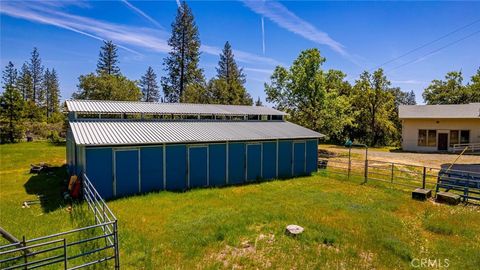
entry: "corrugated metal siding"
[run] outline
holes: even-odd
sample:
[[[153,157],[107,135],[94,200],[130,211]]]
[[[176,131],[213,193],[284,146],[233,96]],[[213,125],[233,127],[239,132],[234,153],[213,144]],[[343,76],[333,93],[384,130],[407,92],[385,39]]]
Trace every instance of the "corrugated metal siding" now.
[[[262,140],[281,139],[308,138],[316,138],[323,137],[323,135],[295,124],[282,121],[241,121],[237,122],[233,121],[149,121],[127,120],[79,120],[75,121],[71,121],[70,125],[76,144],[81,145],[118,145],[172,143],[201,142],[236,141]]]
[[[286,113],[271,108],[260,106],[228,105],[210,104],[169,103],[141,102],[119,101],[104,101],[82,100],[67,100],[66,103],[68,111],[72,112],[91,113],[135,113],[158,114],[181,114],[226,115],[286,115]]]

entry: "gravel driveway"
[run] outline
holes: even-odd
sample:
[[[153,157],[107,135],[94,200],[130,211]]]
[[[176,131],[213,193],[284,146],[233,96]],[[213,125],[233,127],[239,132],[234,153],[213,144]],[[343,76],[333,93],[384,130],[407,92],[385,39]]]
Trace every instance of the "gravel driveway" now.
[[[378,150],[371,148],[368,152],[369,160],[374,160],[392,162],[424,166],[429,167],[438,168],[443,164],[453,163],[458,156],[458,154],[428,153],[395,152],[391,152],[383,150]],[[476,164],[480,167],[480,155],[463,155],[455,164]],[[327,145],[320,145],[318,149],[325,149],[337,153],[348,153],[348,149],[344,147],[340,147]],[[365,151],[364,149],[352,148],[352,153],[354,153],[356,159],[364,159]]]

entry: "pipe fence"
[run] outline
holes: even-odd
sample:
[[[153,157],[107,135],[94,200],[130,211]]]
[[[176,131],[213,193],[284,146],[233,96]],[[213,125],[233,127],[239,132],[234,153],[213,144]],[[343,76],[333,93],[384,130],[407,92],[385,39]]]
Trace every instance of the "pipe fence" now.
[[[50,266],[57,270],[61,268],[73,270],[98,265],[103,269],[113,266],[116,270],[120,268],[118,241],[118,228],[117,219],[110,209],[91,183],[87,176],[83,173],[82,178],[82,186],[83,198],[87,203],[88,207],[93,213],[94,225],[86,226],[68,231],[40,237],[28,240],[24,235],[21,241],[1,246],[0,247],[0,269],[8,270],[13,269],[32,269]],[[108,263],[113,260],[113,264]]]
[[[373,160],[366,160],[362,161],[322,155],[319,155],[318,168],[332,174],[348,176],[347,178],[354,177],[362,179],[364,184],[371,180],[401,186],[412,189],[419,188],[426,188],[438,192],[443,190],[452,192],[461,196],[464,201],[472,200],[476,200],[480,201],[480,173],[476,172],[450,169],[436,168],[402,163]]]

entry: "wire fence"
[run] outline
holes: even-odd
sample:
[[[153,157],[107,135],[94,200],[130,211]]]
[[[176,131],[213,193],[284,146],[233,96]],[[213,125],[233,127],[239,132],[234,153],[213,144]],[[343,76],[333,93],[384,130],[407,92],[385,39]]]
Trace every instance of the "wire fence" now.
[[[0,247],[0,269],[8,270],[13,269],[32,269],[50,266],[54,269],[78,269],[97,266],[101,269],[105,269],[112,266],[119,270],[118,227],[117,220],[115,216],[95,189],[85,174],[82,174],[82,188],[84,200],[87,202],[88,207],[93,213],[94,225],[86,226],[65,232],[29,239],[23,236],[21,241],[1,246]],[[83,212],[81,204],[74,210],[81,222],[90,222],[86,220],[93,217],[87,209],[88,214]],[[108,263],[113,260],[112,264]]]
[[[343,157],[334,157],[326,155],[319,155],[318,169],[336,175],[343,175],[348,178],[353,177],[362,179],[364,184],[371,180],[401,186],[412,189],[421,188],[435,190],[436,192],[443,191],[448,191],[460,195],[465,202],[471,199],[480,201],[480,173],[476,172],[460,170],[429,167],[402,163],[373,160],[366,160],[362,161]]]

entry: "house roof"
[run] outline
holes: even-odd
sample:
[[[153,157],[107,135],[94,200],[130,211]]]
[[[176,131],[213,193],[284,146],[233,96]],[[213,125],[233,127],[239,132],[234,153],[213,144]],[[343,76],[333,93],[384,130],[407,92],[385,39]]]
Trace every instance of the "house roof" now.
[[[113,114],[132,113],[158,114],[195,115],[286,115],[286,113],[279,111],[275,109],[261,106],[231,105],[207,104],[173,103],[145,102],[123,101],[109,101],[87,100],[67,100],[66,104],[68,111],[72,112],[87,113],[109,113]]]
[[[76,120],[69,123],[76,144],[93,146],[94,145],[119,145],[175,143],[208,142],[239,141],[271,140],[278,139],[296,139],[319,138],[324,136],[324,135],[292,123],[284,121],[165,121],[153,120],[149,121],[143,120],[105,119],[97,119],[95,120]]]
[[[468,104],[463,104],[441,105],[401,105],[399,108],[399,119],[420,119],[424,118],[433,119],[480,119],[480,103],[472,103]]]

